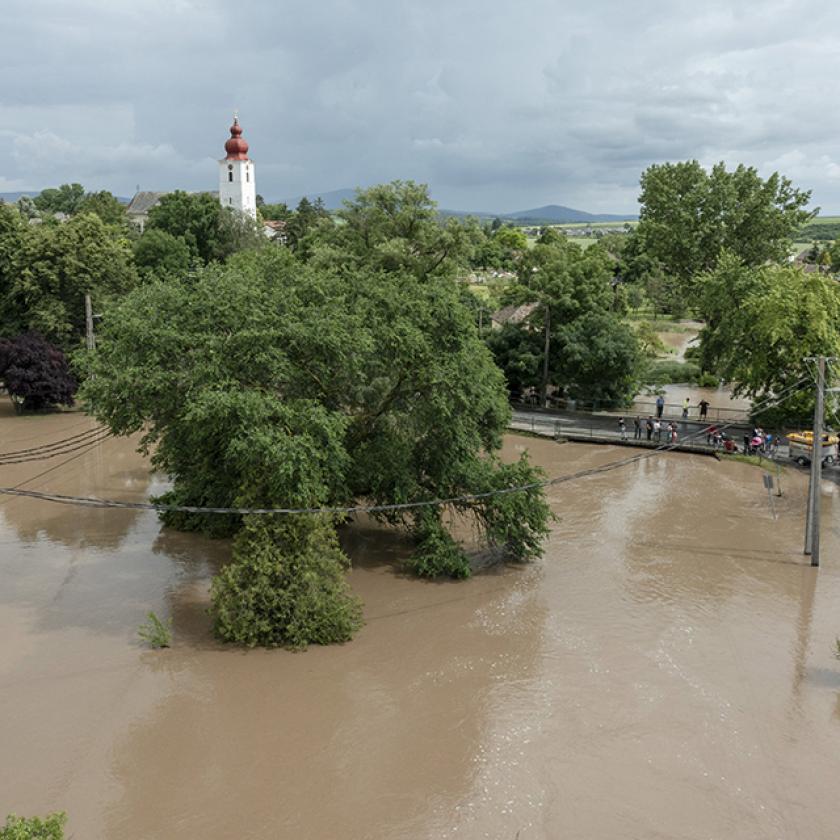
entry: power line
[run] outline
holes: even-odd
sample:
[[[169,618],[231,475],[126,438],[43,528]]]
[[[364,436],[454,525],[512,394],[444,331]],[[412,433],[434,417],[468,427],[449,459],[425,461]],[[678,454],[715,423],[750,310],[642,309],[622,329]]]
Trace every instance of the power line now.
[[[42,456],[49,452],[59,454],[69,446],[76,446],[89,440],[111,435],[110,430],[103,426],[98,426],[72,436],[40,446],[0,453],[0,464],[7,462],[15,462],[8,459],[19,458],[25,460],[37,456]]]
[[[19,485],[13,488],[0,488],[0,494],[38,499],[60,504],[102,508],[112,508],[166,512],[246,515],[286,515],[309,514],[340,515],[412,510],[427,507],[466,504],[492,497],[512,494],[566,483],[586,477],[597,475],[654,457],[663,452],[671,451],[682,444],[678,441],[654,447],[651,451],[561,476],[537,481],[522,485],[444,498],[401,503],[331,507],[261,508],[204,507],[200,506],[158,504],[147,502],[131,502],[93,497],[74,496],[21,489]],[[782,401],[788,392],[798,390],[807,380],[806,376],[773,397],[763,401],[769,405],[758,404],[758,411]],[[683,439],[683,444],[688,440],[706,435],[709,427],[705,427]],[[719,427],[721,431],[737,423],[732,421]]]

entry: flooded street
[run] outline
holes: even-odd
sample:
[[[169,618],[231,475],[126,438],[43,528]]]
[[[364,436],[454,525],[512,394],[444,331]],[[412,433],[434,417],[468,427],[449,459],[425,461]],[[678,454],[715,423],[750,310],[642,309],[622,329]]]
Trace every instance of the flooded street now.
[[[67,810],[69,836],[84,840],[279,838],[521,838],[692,838],[829,840],[840,827],[840,662],[832,655],[840,632],[839,487],[823,485],[823,568],[811,569],[802,553],[805,476],[788,470],[773,520],[759,470],[749,465],[669,452],[616,471],[548,489],[556,519],[543,559],[528,566],[493,569],[464,582],[424,582],[402,575],[399,563],[411,547],[393,531],[360,521],[343,535],[354,564],[349,581],[365,605],[366,624],[351,644],[296,653],[223,647],[213,640],[206,611],[210,576],[228,556],[229,544],[163,529],[152,512],[84,509],[0,495],[0,816]],[[162,489],[130,441],[110,439],[93,449],[34,463],[0,466],[0,485],[140,501]],[[512,458],[525,447],[552,477],[621,458],[627,450],[509,437],[505,449]],[[17,418],[0,411],[0,452],[63,439],[94,424],[80,414]],[[173,649],[148,651],[135,635],[149,610],[173,619]]]

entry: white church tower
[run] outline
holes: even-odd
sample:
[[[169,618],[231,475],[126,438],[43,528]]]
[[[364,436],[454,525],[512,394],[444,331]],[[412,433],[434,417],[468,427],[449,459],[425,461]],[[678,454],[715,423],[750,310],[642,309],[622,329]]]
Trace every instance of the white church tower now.
[[[230,128],[231,137],[225,142],[226,157],[220,161],[219,199],[222,206],[231,208],[256,218],[256,192],[254,163],[248,157],[248,144],[242,136],[242,129],[239,124],[238,117],[234,116],[233,124]]]

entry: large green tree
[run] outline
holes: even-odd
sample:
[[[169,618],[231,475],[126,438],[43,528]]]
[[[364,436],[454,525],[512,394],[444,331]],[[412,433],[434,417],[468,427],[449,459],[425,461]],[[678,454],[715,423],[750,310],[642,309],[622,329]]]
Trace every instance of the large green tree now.
[[[54,213],[60,212],[73,216],[79,209],[85,198],[85,190],[81,184],[74,183],[72,184],[64,184],[56,188],[49,188],[42,191],[35,199],[35,205],[40,212]]]
[[[555,386],[568,396],[580,399],[620,401],[633,395],[641,369],[641,349],[635,333],[624,321],[620,311],[616,311],[615,260],[606,250],[594,248],[584,251],[576,244],[561,237],[536,246],[521,259],[517,283],[507,294],[507,302],[534,305],[531,313],[521,325],[508,327],[490,335],[489,343],[513,390],[533,385],[542,380],[544,359],[544,335],[548,318],[549,345],[548,384]]]
[[[665,276],[676,280],[680,294],[688,297],[692,303],[698,303],[703,295],[696,289],[699,275],[714,269],[722,251],[732,252],[747,265],[756,266],[768,261],[782,261],[787,257],[794,235],[815,213],[806,210],[811,193],[794,188],[790,180],[776,173],[763,180],[754,168],[740,165],[729,172],[721,161],[708,171],[695,161],[651,165],[641,176],[641,210],[639,224],[632,233],[627,255],[630,262],[644,254],[649,263],[638,266],[653,272],[660,266]]]
[[[840,287],[835,280],[818,272],[806,273],[799,267],[774,265],[747,266],[733,254],[724,254],[715,270],[703,277],[704,307],[709,319],[700,336],[701,364],[731,382],[735,393],[758,399],[781,394],[801,379],[812,375],[813,365],[805,359],[819,355],[840,357]],[[806,418],[813,409],[813,388],[809,385],[804,390],[788,395],[780,409],[772,415],[774,419]]]
[[[234,256],[226,266],[200,270],[190,283],[153,282],[136,290],[105,320],[96,355],[86,357],[84,397],[97,417],[119,435],[144,431],[144,445],[154,447],[153,462],[174,479],[167,501],[190,505],[278,507],[340,505],[364,499],[372,503],[409,502],[458,496],[534,479],[536,472],[525,462],[506,466],[495,457],[509,416],[502,377],[477,335],[470,310],[462,304],[460,289],[451,279],[362,266],[338,269],[303,264],[284,248]],[[546,527],[547,508],[536,488],[515,501],[495,496],[456,505],[473,513],[489,541],[504,548],[511,557],[525,559],[537,553]],[[463,551],[447,540],[437,505],[428,510],[382,513],[384,519],[411,527],[419,540],[415,567],[422,573],[468,574],[469,564]],[[235,517],[180,514],[165,516],[169,524],[224,534],[239,526]],[[297,545],[287,544],[284,556],[300,556]]]
[[[312,258],[319,265],[348,271],[363,266],[390,272],[405,272],[419,279],[452,277],[467,264],[471,248],[468,231],[464,224],[454,219],[442,221],[438,215],[436,204],[430,198],[427,186],[409,181],[397,181],[358,191],[355,199],[336,213],[339,223],[321,228]]]
[[[162,197],[159,203],[149,211],[147,229],[163,231],[183,241],[188,247],[192,256],[198,258],[205,264],[214,261],[223,261],[237,251],[261,247],[265,241],[256,224],[249,216],[221,207],[217,197],[208,193],[190,193],[176,191]]]
[[[4,213],[0,217],[0,272],[3,276],[2,318],[3,330],[8,336],[32,330],[39,332],[61,347],[68,348],[77,343],[85,331],[85,294],[90,293],[99,312],[110,300],[132,288],[137,281],[130,244],[124,230],[107,225],[95,214],[79,214],[65,223],[21,227]],[[4,256],[4,242],[13,244],[14,250]]]

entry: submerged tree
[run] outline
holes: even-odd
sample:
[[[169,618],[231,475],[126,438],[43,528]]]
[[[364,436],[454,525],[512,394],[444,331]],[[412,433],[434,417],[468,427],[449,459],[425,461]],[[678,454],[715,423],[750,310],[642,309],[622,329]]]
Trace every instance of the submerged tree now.
[[[524,460],[511,468],[496,457],[509,416],[502,377],[479,338],[457,284],[432,272],[410,273],[400,262],[393,271],[361,264],[326,268],[316,260],[304,266],[287,249],[270,249],[235,256],[225,265],[200,270],[190,283],[152,282],[135,290],[104,322],[96,355],[84,358],[84,397],[97,417],[119,435],[142,431],[155,465],[172,476],[174,488],[162,501],[180,505],[239,507],[319,507],[351,504],[362,498],[373,504],[404,503],[459,497],[516,483],[531,484],[539,473]],[[506,495],[456,503],[473,513],[488,539],[514,559],[527,559],[537,553],[549,513],[536,486],[514,503]],[[261,552],[261,569],[234,571],[214,589],[217,607],[246,581],[285,580],[284,562],[312,569],[306,534],[279,526],[240,538],[238,559]],[[217,534],[232,533],[242,525],[238,518],[189,513],[164,515],[170,525]],[[443,531],[438,508],[381,511],[379,518],[414,529],[421,523],[424,538]],[[461,547],[440,563],[425,563],[423,573],[464,576],[471,568]],[[249,635],[231,618],[227,638]],[[266,621],[282,607],[262,602]],[[344,596],[334,589],[329,599],[335,607]]]

